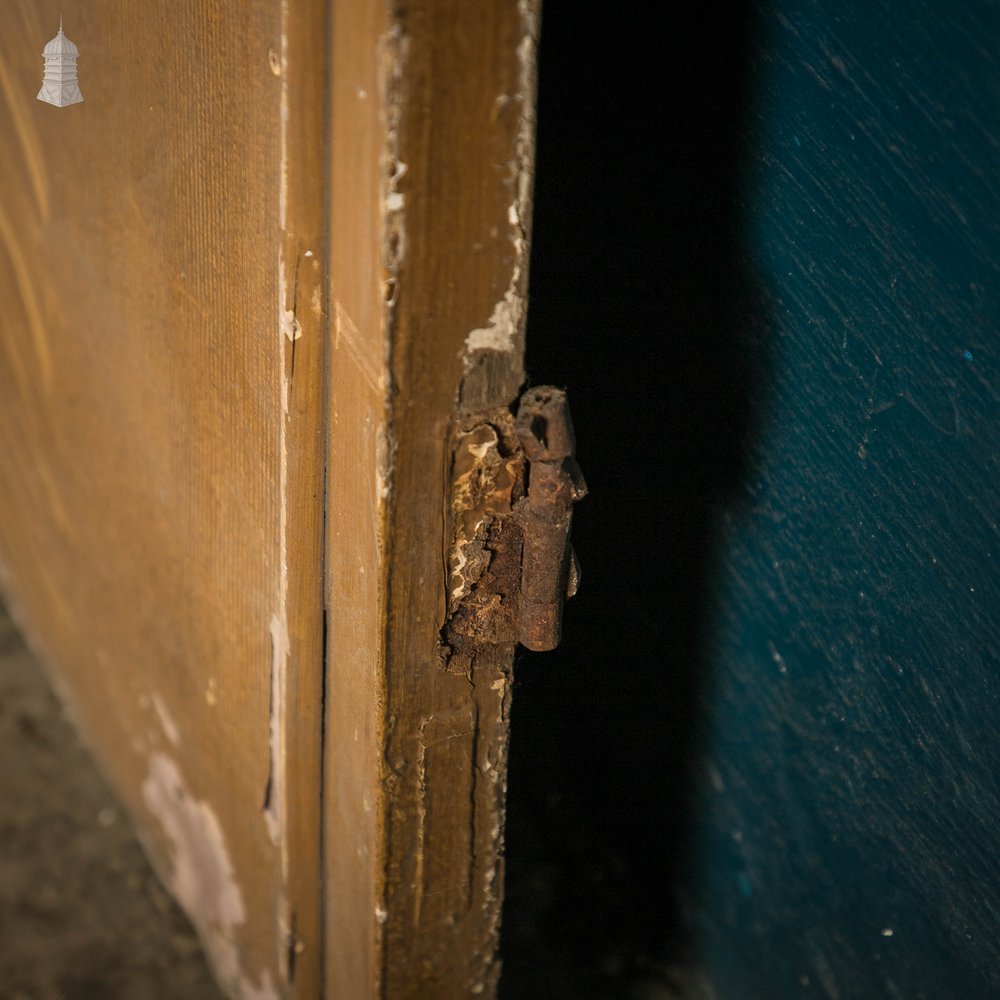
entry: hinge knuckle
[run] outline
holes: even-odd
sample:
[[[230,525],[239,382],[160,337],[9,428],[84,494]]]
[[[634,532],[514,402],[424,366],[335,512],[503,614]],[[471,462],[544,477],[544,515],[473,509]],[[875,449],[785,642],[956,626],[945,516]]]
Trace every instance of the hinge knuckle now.
[[[573,504],[588,492],[574,456],[575,437],[564,390],[542,385],[526,392],[520,399],[516,417],[504,406],[466,416],[457,428],[452,451],[451,519],[454,528],[449,549],[445,620],[441,630],[442,649],[447,650],[448,669],[462,669],[480,650],[518,641],[532,651],[550,650],[559,644],[564,601],[576,592],[580,570],[569,542]]]
[[[528,650],[543,651],[554,649],[560,641],[563,605],[566,598],[575,592],[579,577],[579,569],[570,545],[572,503],[586,495],[586,486],[574,457],[575,439],[565,392],[548,385],[528,390],[521,398],[514,430],[529,463],[527,496],[522,506],[523,536],[521,591],[518,621],[518,639]]]

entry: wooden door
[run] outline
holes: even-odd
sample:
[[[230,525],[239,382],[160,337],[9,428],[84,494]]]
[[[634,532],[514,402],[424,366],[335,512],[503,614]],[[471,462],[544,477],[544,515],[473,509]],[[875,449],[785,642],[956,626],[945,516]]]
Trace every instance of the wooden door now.
[[[481,516],[463,536],[466,507],[453,503],[456,458],[499,427],[485,453],[517,457],[508,415],[521,383],[530,199],[537,10],[533,2],[309,0],[186,0],[180,4],[102,0],[64,12],[66,33],[78,47],[82,103],[60,108],[38,101],[43,45],[57,32],[59,5],[18,0],[0,36],[0,399],[0,563],[4,596],[129,810],[157,870],[192,918],[223,988],[238,998],[489,995],[496,985],[507,714],[513,639],[505,632],[456,653],[446,626],[470,586],[461,545],[483,545]]]

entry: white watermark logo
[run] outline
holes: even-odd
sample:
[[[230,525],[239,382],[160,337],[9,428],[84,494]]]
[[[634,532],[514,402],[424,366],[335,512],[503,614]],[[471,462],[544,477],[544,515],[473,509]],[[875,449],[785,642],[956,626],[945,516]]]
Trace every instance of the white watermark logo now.
[[[38,100],[60,107],[66,106],[82,102],[83,98],[78,82],[77,71],[78,47],[63,33],[62,18],[60,18],[59,33],[45,45],[43,52],[45,64],[43,83],[37,96]]]

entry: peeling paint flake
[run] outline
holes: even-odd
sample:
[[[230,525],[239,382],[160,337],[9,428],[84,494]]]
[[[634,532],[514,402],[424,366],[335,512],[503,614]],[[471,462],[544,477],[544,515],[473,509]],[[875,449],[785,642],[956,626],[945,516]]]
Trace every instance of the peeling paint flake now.
[[[218,818],[207,802],[192,795],[176,762],[164,753],[153,753],[149,759],[149,772],[141,788],[143,800],[150,813],[159,823],[169,843],[171,870],[167,879],[171,891],[192,921],[224,987],[241,1000],[279,1000],[269,971],[263,971],[258,985],[241,968],[235,932],[246,920],[245,905]]]
[[[379,56],[382,66],[379,83],[382,99],[385,140],[381,156],[383,178],[382,193],[383,223],[383,264],[389,275],[390,282],[395,279],[406,253],[406,230],[404,214],[405,194],[397,189],[409,166],[399,158],[400,132],[403,104],[402,94],[403,72],[410,42],[397,23],[381,37]],[[394,302],[391,288],[386,300]]]
[[[301,323],[296,317],[294,311],[290,310],[283,310],[281,319],[282,331],[289,341],[298,340],[301,336],[302,332]]]
[[[471,359],[467,356],[475,351],[486,350],[509,352],[515,349],[515,334],[524,311],[524,303],[512,290],[508,290],[503,298],[497,302],[486,326],[472,331],[466,336],[466,366],[471,367]]]
[[[286,621],[276,615],[271,619],[270,630],[272,653],[269,734],[270,760],[270,770],[263,811],[270,839],[277,846],[282,843],[284,812],[284,741],[283,737],[285,668],[290,644]]]

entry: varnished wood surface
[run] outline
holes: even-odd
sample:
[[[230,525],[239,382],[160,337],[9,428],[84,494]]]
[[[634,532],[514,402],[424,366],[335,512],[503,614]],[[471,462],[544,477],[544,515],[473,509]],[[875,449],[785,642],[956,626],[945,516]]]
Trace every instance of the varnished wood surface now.
[[[393,57],[388,9],[381,4],[349,0],[333,5],[330,108],[329,261],[329,316],[327,570],[328,633],[325,766],[323,792],[325,912],[327,947],[324,981],[327,997],[357,1000],[378,996],[381,977],[377,947],[386,908],[381,888],[384,846],[381,764],[384,735],[385,509],[391,448],[387,431],[388,349],[382,243],[386,89]]]
[[[318,566],[322,360],[319,312],[308,309],[320,272],[298,257],[322,236],[322,197],[315,194],[323,125],[311,97],[323,55],[321,3],[190,1],[174,4],[95,2],[66,13],[65,32],[80,48],[79,75],[85,103],[60,109],[35,101],[42,73],[41,49],[60,24],[57,3],[7,4],[0,44],[0,376],[0,546],[4,591],[25,634],[47,662],[89,741],[131,812],[160,873],[191,913],[225,987],[242,997],[315,996],[318,971],[318,801],[321,610]],[[301,335],[293,353],[278,304],[297,270]],[[288,168],[282,237],[282,159]],[[283,379],[288,381],[288,419],[283,416]],[[282,88],[291,111],[282,125]]]

